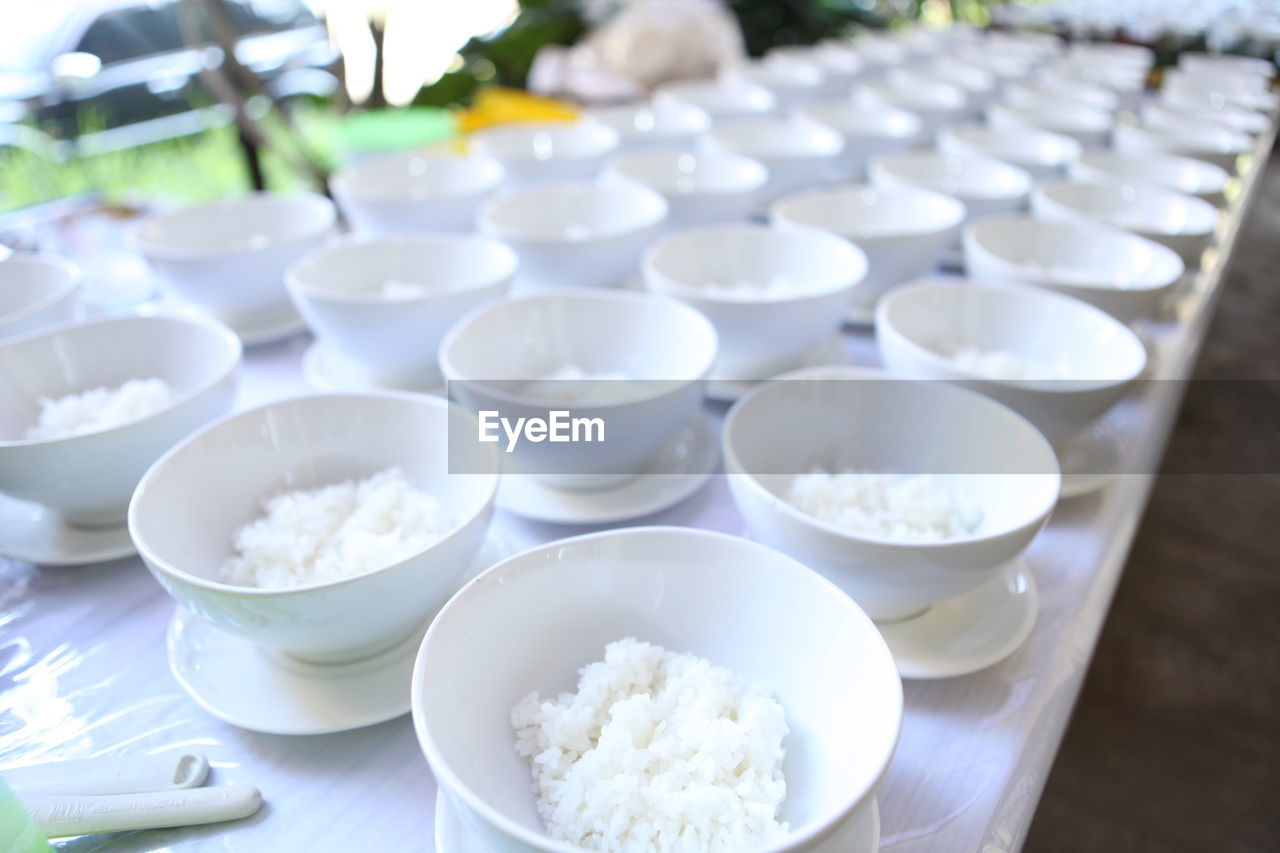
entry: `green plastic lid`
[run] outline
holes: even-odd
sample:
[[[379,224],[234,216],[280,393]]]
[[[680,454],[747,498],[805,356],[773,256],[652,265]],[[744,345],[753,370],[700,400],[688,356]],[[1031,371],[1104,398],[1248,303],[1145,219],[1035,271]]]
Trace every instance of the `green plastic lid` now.
[[[457,124],[450,110],[432,107],[372,110],[356,113],[344,119],[337,129],[336,136],[339,149],[352,154],[382,152],[418,147],[447,141],[457,135]]]

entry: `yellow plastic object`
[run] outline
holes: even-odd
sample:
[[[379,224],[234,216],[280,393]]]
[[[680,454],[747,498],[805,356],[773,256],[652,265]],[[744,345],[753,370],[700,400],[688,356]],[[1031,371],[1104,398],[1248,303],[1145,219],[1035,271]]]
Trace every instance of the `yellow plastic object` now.
[[[521,90],[503,87],[485,87],[478,92],[470,108],[459,111],[456,116],[459,130],[465,134],[496,125],[519,122],[574,121],[578,116],[578,109],[573,105],[563,101],[531,95]]]

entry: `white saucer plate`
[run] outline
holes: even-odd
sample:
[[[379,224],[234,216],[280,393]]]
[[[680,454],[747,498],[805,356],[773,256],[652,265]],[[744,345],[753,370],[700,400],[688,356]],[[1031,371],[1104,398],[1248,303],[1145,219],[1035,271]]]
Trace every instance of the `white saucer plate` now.
[[[554,488],[529,475],[503,475],[496,499],[497,507],[532,520],[564,524],[598,524],[618,522],[641,517],[669,508],[691,496],[710,478],[719,461],[719,442],[705,416],[700,413],[677,433],[644,472],[615,488],[595,491],[571,491]]]
[[[875,305],[855,305],[850,307],[845,316],[845,323],[852,326],[865,327],[874,326],[876,310]]]
[[[305,332],[307,328],[305,321],[300,315],[291,310],[289,314],[268,322],[251,324],[233,324],[221,321],[238,336],[245,348],[274,342]],[[192,316],[203,319],[216,319],[195,305],[184,301],[174,295],[165,293],[156,304],[154,310],[158,313],[169,313]]]
[[[1104,422],[1074,437],[1058,450],[1062,477],[1060,500],[1076,498],[1102,490],[1116,478],[1121,465],[1121,449],[1115,432]]]
[[[810,350],[794,365],[785,372],[813,367],[825,366],[848,365],[852,364],[853,360],[841,336],[837,333],[826,338]],[[756,387],[771,378],[751,379],[718,378],[714,372],[706,383],[706,396],[712,400],[724,402],[733,402],[748,393]]]
[[[933,606],[920,615],[896,622],[876,623],[904,679],[930,680],[967,675],[987,668],[1007,658],[1022,646],[1035,624],[1038,606],[1038,591],[1031,572],[1024,560],[1018,560],[1008,569],[969,593]]]
[[[20,501],[0,493],[0,554],[19,561],[48,566],[73,566],[104,562],[130,556],[136,552],[126,525],[106,528],[85,528],[69,526],[56,512],[37,504]]]
[[[170,672],[193,700],[213,716],[239,728],[271,734],[300,735],[326,734],[370,726],[410,713],[410,684],[415,658],[429,622],[395,648],[373,658],[349,664],[324,665],[307,663],[261,648],[178,607],[166,632]],[[516,550],[504,539],[491,534],[459,587]]]
[[[880,819],[878,803],[874,797],[867,806],[861,809],[820,849],[821,853],[873,853],[879,848],[880,834]],[[438,789],[435,808],[435,844],[437,853],[494,853],[477,840],[452,807],[444,793]]]
[[[382,382],[373,378],[358,365],[318,339],[309,345],[302,358],[302,370],[307,383],[319,391],[348,391],[391,390],[410,391],[445,396],[445,383],[442,375],[437,372],[412,381],[400,382]]]

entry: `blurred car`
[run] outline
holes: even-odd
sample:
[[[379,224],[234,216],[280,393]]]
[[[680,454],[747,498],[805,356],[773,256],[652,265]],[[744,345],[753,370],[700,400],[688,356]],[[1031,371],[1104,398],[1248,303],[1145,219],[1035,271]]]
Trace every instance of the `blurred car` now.
[[[190,46],[184,38],[179,0],[35,0],[14,11],[0,38],[0,124],[26,120],[55,139],[74,140],[81,153],[115,150],[197,132],[230,119],[227,109],[217,104],[198,79],[202,70],[220,67],[225,57],[209,31],[199,31],[197,43]],[[338,57],[323,26],[300,0],[221,0],[235,36],[235,56],[243,66],[260,76],[271,93],[283,97],[303,94],[328,95],[338,83],[331,70]]]

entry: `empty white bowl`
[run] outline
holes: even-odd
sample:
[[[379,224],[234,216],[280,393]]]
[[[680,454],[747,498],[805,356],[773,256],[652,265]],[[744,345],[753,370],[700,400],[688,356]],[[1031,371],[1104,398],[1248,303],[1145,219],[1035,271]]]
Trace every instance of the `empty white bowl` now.
[[[1009,130],[1029,127],[1041,129],[1071,137],[1087,149],[1105,148],[1109,143],[1115,124],[1112,114],[1107,111],[1076,102],[1063,101],[1053,106],[1040,109],[1024,109],[1004,103],[991,104],[986,113],[988,122],[995,130]]]
[[[1107,88],[1081,81],[1065,80],[1049,76],[1036,82],[1026,81],[1007,83],[1004,89],[1004,102],[1014,107],[1036,111],[1051,111],[1064,101],[1081,104],[1112,113],[1120,107],[1119,96]]]
[[[823,101],[805,105],[797,109],[796,115],[834,129],[841,135],[844,145],[836,170],[841,178],[859,178],[864,174],[868,160],[876,155],[914,147],[923,139],[923,123],[919,117],[905,110],[882,104],[858,104],[845,99],[836,101]]]
[[[789,110],[807,102],[820,99],[830,93],[826,88],[826,75],[816,63],[791,57],[777,57],[728,66],[720,72],[720,78],[733,83],[743,83],[762,87],[772,94],[781,110]]]
[[[1143,183],[1056,181],[1040,183],[1032,193],[1031,208],[1034,214],[1043,218],[1070,221],[1099,222],[1133,232],[1175,250],[1189,269],[1199,267],[1200,258],[1212,239],[1218,220],[1218,209],[1204,200],[1162,187]]]
[[[497,161],[505,168],[507,181],[514,185],[593,179],[606,158],[620,146],[619,133],[600,123],[582,122],[533,122],[509,124],[489,128],[471,135],[471,146],[474,151]]]
[[[363,370],[375,381],[389,384],[408,383],[439,375],[435,356],[441,339],[454,322],[474,307],[505,294],[515,277],[518,263],[514,252],[505,244],[481,235],[440,233],[377,239],[348,239],[308,256],[290,268],[285,277],[295,304],[319,339]]]
[[[549,408],[571,409],[574,417],[600,417],[604,422],[603,441],[519,443],[508,458],[517,466],[507,472],[537,475],[552,487],[581,490],[610,488],[636,476],[700,408],[706,379],[716,359],[716,331],[704,315],[675,300],[639,292],[566,289],[497,301],[477,309],[456,324],[441,343],[438,361],[454,396],[474,411],[494,411],[514,422],[517,417],[548,417]],[[565,375],[566,369],[580,381],[571,387],[577,400],[553,399],[546,394],[546,380]],[[580,382],[612,383],[594,389]],[[592,393],[620,387],[626,393]]]
[[[198,204],[150,217],[127,234],[132,248],[145,257],[175,295],[240,332],[283,325],[299,319],[283,283],[284,270],[298,258],[324,244],[335,232],[336,209],[326,197],[312,193],[289,194],[253,193],[241,197]]]
[[[331,190],[353,230],[373,236],[382,236],[443,230],[465,232],[474,228],[476,214],[481,204],[504,181],[504,169],[495,159],[476,155],[465,156],[439,152],[415,151],[394,153],[362,161],[339,171],[330,180]]]
[[[410,638],[459,587],[487,532],[498,478],[496,453],[491,446],[449,440],[449,430],[476,430],[475,421],[465,410],[437,396],[386,393],[316,395],[284,400],[239,413],[199,431],[168,452],[147,471],[129,505],[129,532],[150,572],[180,605],[216,626],[269,650],[319,664],[358,661],[383,653]],[[263,502],[281,493],[363,478],[397,466],[413,486],[436,498],[453,524],[449,533],[430,547],[396,563],[356,577],[281,589],[267,589],[223,583],[220,568],[232,556],[234,532],[264,514]]]
[[[520,264],[518,281],[522,287],[535,289],[566,286],[619,287],[633,271],[645,246],[660,232],[668,210],[661,194],[638,184],[619,183],[608,186],[584,182],[540,185],[515,189],[495,197],[482,208],[479,218],[479,230],[504,241],[516,251]]]
[[[198,320],[164,316],[134,317],[95,320],[38,331],[0,344],[0,490],[20,500],[41,504],[57,512],[69,524],[85,527],[108,527],[122,525],[130,496],[149,464],[191,431],[228,411],[234,400],[242,348],[237,338],[221,325]],[[173,392],[172,403],[154,414],[112,428],[60,439],[25,439],[26,431],[38,422],[41,398],[54,399],[98,388],[116,388],[131,379],[159,378],[167,383]],[[200,484],[187,484],[195,494],[200,494]]]
[[[910,379],[951,380],[999,401],[1023,415],[1055,445],[1072,438],[1100,418],[1127,393],[1146,367],[1146,349],[1130,328],[1104,312],[1077,299],[1042,290],[1002,287],[978,283],[931,281],[900,287],[881,301],[876,318],[876,340],[885,365],[895,374]],[[1013,378],[974,371],[972,363],[957,362],[956,355],[968,351],[997,353],[1021,360],[1029,371],[1045,365],[1050,372]]]
[[[965,91],[971,113],[978,114],[991,102],[996,98],[1000,90],[1000,77],[992,70],[958,59],[953,56],[944,54],[931,57],[925,64],[918,66],[921,71],[933,78],[959,87]]]
[[[667,229],[676,230],[694,225],[747,219],[758,205],[768,178],[768,169],[756,160],[725,152],[669,150],[640,152],[615,158],[607,164],[601,175],[602,182],[630,181],[647,187],[661,194],[668,204]]]
[[[1179,67],[1193,73],[1205,71],[1225,71],[1254,74],[1270,80],[1276,73],[1276,67],[1274,63],[1265,59],[1247,56],[1212,54],[1187,51],[1179,54],[1177,62]]]
[[[855,289],[867,271],[867,261],[860,249],[837,237],[812,230],[781,231],[758,225],[742,224],[698,227],[662,239],[646,253],[642,264],[646,283],[655,292],[680,299],[706,315],[715,326],[719,337],[718,378],[762,379],[795,366],[806,353],[838,329],[851,304]]]
[[[723,122],[701,139],[704,150],[728,152],[756,159],[765,165],[769,173],[763,200],[768,201],[783,195],[822,182],[836,167],[844,145],[841,134],[832,128],[809,120],[762,117]]]
[[[1162,129],[1121,125],[1116,128],[1115,145],[1117,151],[1134,153],[1159,152],[1179,154],[1208,162],[1234,173],[1239,156],[1252,152],[1253,142],[1248,136],[1213,124],[1189,122]]]
[[[865,185],[848,185],[829,189],[815,190],[784,198],[773,205],[770,212],[770,223],[781,229],[816,229],[829,232],[851,241],[866,254],[868,272],[854,291],[854,309],[869,309],[890,288],[924,274],[935,268],[944,250],[956,242],[966,213],[963,203],[948,195],[916,187],[877,188]]]
[[[932,140],[939,126],[960,118],[970,111],[970,105],[964,90],[957,86],[918,74],[908,79],[902,79],[900,69],[896,69],[888,74],[883,82],[864,83],[855,87],[854,100],[859,103],[891,106],[912,112],[921,119],[923,139]]]
[[[868,170],[872,185],[885,189],[906,186],[921,187],[954,196],[964,203],[967,223],[989,216],[1024,210],[1033,181],[1028,173],[1016,166],[987,157],[946,155],[934,152],[913,152],[903,154],[883,155],[872,159]]]
[[[1069,166],[1068,173],[1072,179],[1084,181],[1110,181],[1151,183],[1195,196],[1222,208],[1226,203],[1224,191],[1230,176],[1226,170],[1205,161],[1171,154],[1108,152],[1086,152],[1080,159]]]
[[[933,605],[966,593],[1003,571],[1026,549],[1045,523],[1058,498],[1060,477],[1056,456],[1049,443],[1025,418],[981,395],[943,383],[896,380],[884,373],[853,368],[815,368],[796,372],[756,389],[738,401],[725,419],[722,443],[731,493],[754,539],[790,555],[834,581],[875,619],[892,620],[912,616]],[[963,538],[923,543],[882,538],[841,529],[801,510],[787,501],[793,478],[817,468],[830,472],[849,471],[934,475],[967,494],[983,512],[976,532]]]
[[[1014,165],[1024,170],[1035,180],[1060,177],[1064,175],[1068,166],[1083,154],[1083,146],[1071,137],[1030,127],[1000,130],[981,124],[945,125],[938,133],[937,146],[941,153],[954,156],[978,156],[994,158]]]
[[[668,101],[652,104],[644,103],[592,108],[583,112],[585,121],[601,124],[613,130],[620,137],[619,151],[632,151],[659,146],[691,146],[696,136],[710,129],[711,119],[707,112],[698,107],[677,101]]]
[[[822,71],[824,78],[824,95],[831,98],[846,97],[852,84],[864,73],[867,64],[863,58],[847,44],[835,41],[826,41],[810,46],[787,45],[770,49],[767,54],[768,59],[796,60],[814,65]]]
[[[0,259],[0,340],[72,320],[75,316],[81,275],[78,267],[66,259],[50,255],[29,255],[17,254]]]
[[[831,835],[871,800],[896,746],[902,710],[901,685],[891,656],[871,621],[835,587],[788,556],[740,538],[688,528],[640,528],[601,532],[542,545],[494,567],[464,589],[440,612],[421,647],[411,687],[414,723],[423,752],[449,801],[486,848],[514,853],[579,853],[583,848],[549,839],[537,814],[527,760],[516,754],[510,720],[512,706],[533,691],[549,697],[575,688],[580,667],[602,658],[606,644],[628,636],[699,656],[731,670],[740,680],[768,685],[785,711],[789,725],[783,770],[788,790],[781,817],[792,825],[787,841],[751,853],[798,853],[828,849]]]
[[[1231,130],[1256,136],[1267,131],[1271,125],[1271,119],[1263,113],[1223,102],[1210,102],[1184,98],[1176,95],[1167,96],[1161,101],[1144,104],[1140,112],[1143,123],[1150,127],[1165,127],[1188,121],[1206,122],[1221,125]]]
[[[778,100],[768,89],[750,82],[719,80],[685,80],[662,84],[655,89],[653,101],[656,106],[665,103],[678,103],[700,108],[710,116],[714,124],[723,120],[765,115],[776,112],[779,108]]]
[[[1135,234],[1101,224],[1053,221],[1026,216],[991,218],[966,227],[963,238],[965,267],[969,276],[978,280],[1035,285],[1083,299],[1126,323],[1154,315],[1163,296],[1172,288],[1184,271],[1184,264],[1175,251]]]

